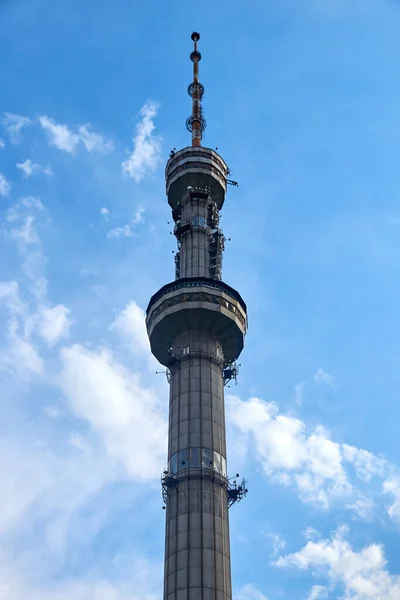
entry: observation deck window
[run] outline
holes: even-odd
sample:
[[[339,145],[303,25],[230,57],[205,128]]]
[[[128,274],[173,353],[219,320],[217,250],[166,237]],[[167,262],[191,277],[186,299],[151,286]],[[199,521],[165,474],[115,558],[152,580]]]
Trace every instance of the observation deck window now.
[[[217,472],[221,472],[221,456],[218,452],[214,451],[213,454],[213,467]]]
[[[189,455],[188,450],[183,450],[179,452],[179,470],[183,470],[189,468],[189,459],[188,461]]]
[[[171,458],[170,463],[170,470],[171,474],[173,474],[177,473],[178,469],[178,454],[174,454]]]
[[[180,472],[190,469],[205,469],[214,471],[225,477],[227,476],[226,460],[220,453],[204,448],[189,448],[174,454],[169,461],[169,471],[170,475],[175,475]]]
[[[203,227],[205,228],[207,224],[206,220],[207,219],[203,216],[196,215],[192,217],[191,222],[194,227]]]
[[[193,468],[200,468],[200,449],[198,448],[193,448],[191,449],[190,450],[190,467]]]
[[[210,468],[213,466],[212,455],[212,451],[209,449],[204,449],[203,447],[202,452],[202,467],[205,468]]]
[[[227,465],[226,460],[222,455],[221,458],[221,473],[225,478],[227,475]]]

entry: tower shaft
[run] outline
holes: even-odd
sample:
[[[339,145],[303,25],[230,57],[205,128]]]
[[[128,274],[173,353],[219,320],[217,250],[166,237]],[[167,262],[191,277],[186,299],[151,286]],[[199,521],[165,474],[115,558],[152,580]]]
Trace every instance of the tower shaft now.
[[[153,354],[168,369],[170,376],[168,462],[162,478],[163,497],[166,509],[164,600],[232,600],[228,507],[245,493],[241,487],[230,483],[227,477],[227,464],[224,399],[224,376],[241,352],[247,325],[246,306],[238,292],[221,281],[224,237],[219,227],[219,212],[225,200],[227,165],[215,151],[200,146],[201,132],[201,106],[193,91],[192,145],[171,155],[166,167],[166,182],[168,199],[175,223],[174,231],[178,245],[176,257],[176,280],[162,287],[151,299],[147,311],[146,322]],[[192,86],[199,86],[196,53],[199,34],[193,34],[195,49],[191,56],[194,63],[194,80]]]
[[[222,360],[220,342],[197,329],[187,329],[174,340],[173,351],[178,355],[188,350],[186,359],[181,360],[171,377],[169,419],[168,472],[178,479],[170,489],[166,505],[166,536],[164,598],[168,600],[186,599],[195,600],[231,600],[231,588],[229,529],[226,478],[226,453],[223,381],[222,370],[217,357]]]

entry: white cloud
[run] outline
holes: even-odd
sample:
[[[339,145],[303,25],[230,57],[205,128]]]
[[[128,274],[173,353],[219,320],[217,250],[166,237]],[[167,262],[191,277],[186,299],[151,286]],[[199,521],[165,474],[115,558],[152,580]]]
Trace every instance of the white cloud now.
[[[30,211],[26,214],[18,216],[12,210],[10,219],[12,223],[19,221],[19,227],[16,226],[11,228],[8,233],[11,240],[15,241],[20,255],[22,259],[22,270],[26,277],[34,281],[38,280],[47,260],[43,253],[41,241],[36,229],[34,225],[35,221],[35,216]]]
[[[1,137],[0,140],[0,149],[3,149],[5,147],[5,143],[3,139]]]
[[[79,142],[79,136],[75,134],[65,125],[55,123],[55,121],[46,116],[41,116],[39,119],[40,124],[47,134],[50,145],[69,153],[74,153]]]
[[[157,490],[160,472],[166,457],[166,406],[133,374],[117,363],[110,352],[73,346],[64,349],[59,362],[58,352],[45,350],[46,342],[51,345],[67,334],[71,323],[70,310],[62,303],[54,305],[50,301],[43,269],[45,261],[40,233],[46,213],[38,198],[25,198],[10,210],[4,223],[7,241],[19,246],[22,266],[30,253],[40,252],[43,261],[28,275],[19,268],[14,280],[0,282],[0,306],[3,328],[7,335],[0,336],[0,404],[2,419],[0,438],[0,496],[3,502],[0,517],[0,600],[157,600],[161,586],[161,564],[148,564],[134,554],[141,544],[129,538],[129,557],[118,552],[107,555],[107,565],[84,565],[77,578],[69,570],[63,571],[72,554],[80,559],[84,552],[92,553],[99,532],[105,530],[114,516],[121,518],[121,508],[129,510],[139,490],[148,488],[137,483],[149,482]],[[128,311],[126,317],[131,324],[133,315]],[[28,386],[27,375],[32,376],[32,386]],[[146,519],[153,509],[146,506]],[[42,377],[36,390],[37,376]]]
[[[127,224],[123,226],[114,228],[107,233],[107,237],[110,238],[129,237],[133,237],[134,231],[135,226],[143,222],[143,215],[145,211],[143,208],[139,208],[136,212],[134,218]]]
[[[31,374],[41,375],[43,371],[43,360],[39,355],[36,347],[29,341],[25,339],[19,332],[18,322],[13,318],[8,324],[7,344],[4,350],[0,351],[0,366],[7,367],[13,371],[21,377]]]
[[[247,436],[248,443],[268,475],[273,476],[285,485],[295,485],[301,498],[305,501],[314,503],[327,508],[334,497],[350,495],[352,489],[342,465],[342,457],[340,445],[330,440],[327,431],[321,426],[315,428],[311,434],[307,435],[305,423],[296,418],[280,414],[276,404],[265,402],[257,398],[252,398],[246,403],[237,398],[229,397],[229,418],[240,431]]]
[[[62,366],[59,383],[67,398],[71,409],[76,416],[86,420],[97,435],[109,454],[121,463],[130,474],[139,479],[146,480],[159,477],[160,465],[165,462],[166,442],[166,420],[163,409],[152,392],[144,387],[138,375],[129,373],[121,364],[117,363],[109,351],[104,349],[96,350],[89,350],[78,344],[63,349],[61,354]]]
[[[342,447],[343,457],[345,461],[351,463],[356,473],[359,478],[368,482],[374,476],[383,477],[388,468],[388,464],[386,459],[378,457],[371,452],[351,446],[347,444],[343,444]]]
[[[7,196],[9,193],[11,189],[11,183],[7,181],[6,177],[2,174],[0,172],[0,196]]]
[[[321,369],[318,369],[314,377],[314,380],[316,384],[324,384],[333,387],[335,382],[335,377]]]
[[[136,126],[136,134],[133,140],[133,150],[128,159],[122,163],[122,171],[130,176],[138,183],[147,173],[154,172],[160,162],[161,154],[161,137],[153,135],[155,127],[153,119],[158,115],[159,104],[153,101],[148,101],[140,110],[141,119]]]
[[[145,209],[140,207],[136,212],[134,217],[133,222],[136,224],[142,223],[143,221],[143,216],[145,212]]]
[[[24,172],[25,177],[29,177],[34,174],[41,172],[47,175],[52,175],[52,171],[49,166],[43,167],[37,163],[33,163],[30,159],[26,159],[24,162],[16,164],[16,167]]]
[[[320,535],[318,531],[311,527],[307,527],[303,533],[305,539],[310,540],[320,537]]]
[[[131,237],[133,237],[134,233],[133,229],[132,224],[126,224],[126,225],[119,227],[117,227],[111,230],[107,233],[107,238]]]
[[[73,154],[81,142],[84,145],[87,151],[92,152],[106,153],[113,149],[113,145],[111,141],[107,141],[104,137],[99,134],[89,131],[89,124],[80,126],[77,133],[73,132],[67,125],[62,124],[58,124],[52,119],[47,116],[41,116],[39,119],[40,124],[47,134],[50,144],[60,150]]]
[[[341,528],[329,539],[321,540],[317,542],[310,541],[298,552],[279,558],[275,564],[279,567],[296,567],[303,570],[310,569],[315,573],[319,573],[326,576],[332,586],[340,584],[345,587],[345,600],[398,600],[400,596],[400,577],[389,573],[382,545],[372,544],[365,547],[359,551],[355,551],[344,537],[347,533],[347,528]]]
[[[388,509],[388,513],[391,518],[396,521],[400,523],[400,478],[397,474],[397,476],[390,479],[385,480],[383,483],[383,490],[385,494],[390,494],[394,497],[394,501],[392,505]]]
[[[58,407],[54,405],[49,405],[44,408],[44,411],[46,415],[52,419],[56,419],[60,418],[64,415],[63,414],[62,410]]]
[[[109,220],[109,216],[110,212],[108,208],[104,207],[103,206],[100,210],[100,213],[102,217],[103,217],[105,221],[107,221]]]
[[[26,452],[16,440],[0,437],[0,491],[2,499],[2,509],[0,513],[0,535],[16,523],[45,488],[48,483],[48,477],[46,473],[47,457],[39,455],[42,460],[38,460],[38,450],[32,447]],[[9,459],[11,455],[13,468],[9,468]],[[3,581],[0,575],[0,591]]]
[[[89,131],[88,127],[91,125],[87,124],[79,127],[78,132],[79,137],[81,141],[84,145],[87,151],[91,152],[94,151],[101,153],[107,153],[113,150],[113,144],[111,140],[107,140],[102,136],[93,132]]]
[[[24,198],[17,204],[11,207],[7,214],[7,220],[10,224],[10,228],[5,232],[9,239],[15,242],[22,260],[22,273],[31,280],[36,287],[43,280],[42,275],[47,259],[43,253],[41,240],[36,229],[36,217],[46,217],[43,206],[38,198],[29,196]]]
[[[160,596],[161,566],[138,556],[130,557],[131,573],[124,578],[112,576],[108,578],[103,574],[96,572],[76,578],[72,577],[56,577],[49,581],[44,581],[36,575],[42,566],[27,551],[17,562],[11,558],[0,562],[1,573],[0,578],[0,600],[158,600]],[[43,554],[40,559],[45,560],[47,555]],[[117,560],[125,557],[118,555]]]
[[[374,514],[375,509],[375,505],[374,501],[370,498],[361,498],[363,497],[357,499],[354,503],[345,505],[345,507],[355,513],[355,517],[363,521],[372,521]]]
[[[38,211],[42,211],[45,209],[44,208],[39,198],[31,196],[26,197],[22,198],[21,203],[24,207],[34,209]]]
[[[62,304],[59,304],[52,307],[40,307],[38,314],[38,332],[47,342],[51,346],[63,338],[68,337],[72,322],[69,318],[70,309]]]
[[[268,600],[268,598],[256,589],[253,584],[246,584],[238,590],[234,596],[234,600]]]
[[[267,538],[271,540],[272,548],[272,556],[277,556],[284,548],[286,544],[285,540],[281,535],[272,533],[269,533],[265,534]]]
[[[35,215],[43,213],[44,209],[39,199],[34,197],[25,197],[8,212],[7,220],[10,226],[7,232],[10,240],[15,241],[22,259],[22,272],[28,280],[20,277],[26,286],[25,293],[21,294],[21,288],[16,281],[0,282],[0,300],[4,303],[9,314],[5,321],[7,329],[6,342],[0,351],[1,366],[19,375],[43,374],[44,366],[39,342],[45,340],[49,346],[68,336],[72,322],[69,316],[70,310],[62,304],[53,306],[47,296],[47,281],[43,276],[43,268],[47,258],[43,254],[41,241],[35,226]]]
[[[318,585],[314,585],[311,589],[308,597],[307,600],[316,600],[321,598],[325,598],[327,595],[327,591],[325,586]]]
[[[6,304],[8,309],[12,315],[17,315],[26,313],[26,308],[25,304],[21,300],[19,290],[19,284],[15,281],[0,281],[0,299]]]
[[[21,228],[12,228],[10,232],[10,237],[14,240],[23,248],[29,245],[34,245],[39,243],[39,237],[36,231],[33,226],[34,220],[35,220],[33,215],[28,215],[22,224]]]
[[[15,145],[21,141],[21,130],[25,127],[32,125],[32,120],[27,117],[7,112],[5,112],[2,117],[1,122],[10,138],[11,142]]]
[[[235,444],[241,444],[242,455],[255,457],[261,464],[266,474],[283,485],[295,487],[301,501],[313,503],[327,509],[334,501],[346,499],[344,507],[352,511],[356,518],[369,521],[375,516],[377,496],[381,493],[376,489],[376,483],[381,483],[384,493],[391,493],[395,499],[388,512],[392,519],[400,519],[400,476],[398,468],[382,457],[360,448],[333,441],[324,427],[318,425],[309,432],[306,423],[292,416],[280,413],[277,405],[273,402],[268,403],[258,398],[252,398],[245,403],[235,396],[227,396],[227,412],[228,422],[234,429],[232,437]]]
[[[0,579],[0,599],[3,600],[106,600],[157,600],[158,594],[137,592],[136,586],[130,582],[115,582],[99,579],[94,580],[96,581],[88,582],[77,580],[67,584],[63,582],[49,586],[47,589],[42,587],[34,588],[30,585],[12,581],[2,585]],[[153,587],[151,578],[150,577],[148,588]],[[2,595],[4,589],[6,595]]]
[[[150,355],[150,346],[145,323],[145,311],[137,305],[134,301],[131,301],[119,314],[111,326],[111,329],[116,331],[128,344],[132,352],[136,354],[143,353]]]
[[[54,577],[53,567],[58,571],[60,563],[67,555],[71,542],[74,552],[81,550],[82,542],[86,545],[104,525],[106,514],[103,508],[93,507],[93,500],[107,485],[116,481],[116,471],[106,455],[92,453],[82,442],[72,436],[61,453],[60,448],[54,453],[42,445],[15,435],[9,438],[0,438],[0,495],[2,499],[2,509],[0,515],[0,600],[85,600],[89,598],[99,600],[155,600],[161,573],[160,566],[134,556],[129,556],[129,579],[119,579],[127,570],[121,568],[121,554],[114,555],[117,577],[110,576],[110,582],[100,571],[92,570],[76,579],[72,577]],[[35,527],[35,536],[30,538],[28,548],[24,541],[31,525]],[[107,510],[113,512],[112,501],[107,497]],[[78,518],[85,509],[85,518]]]

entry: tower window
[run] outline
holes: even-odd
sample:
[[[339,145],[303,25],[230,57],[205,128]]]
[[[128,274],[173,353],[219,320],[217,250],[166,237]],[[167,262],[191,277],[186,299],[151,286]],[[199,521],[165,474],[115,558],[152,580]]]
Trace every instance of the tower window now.
[[[179,470],[183,470],[189,468],[188,457],[188,451],[187,449],[179,452]]]
[[[206,218],[203,216],[195,215],[194,217],[193,215],[191,222],[194,227],[206,227]]]
[[[190,449],[190,467],[193,468],[199,468],[200,466],[200,449],[198,448],[194,448]]]

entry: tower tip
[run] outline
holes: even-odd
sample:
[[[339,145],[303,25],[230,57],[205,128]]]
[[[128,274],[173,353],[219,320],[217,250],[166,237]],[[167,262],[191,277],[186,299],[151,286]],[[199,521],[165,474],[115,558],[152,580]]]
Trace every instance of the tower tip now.
[[[193,82],[189,85],[188,90],[189,95],[192,97],[192,115],[187,119],[186,124],[187,129],[192,133],[192,146],[200,146],[203,132],[206,126],[206,122],[203,116],[201,102],[202,97],[204,93],[204,86],[199,81],[199,62],[201,59],[201,54],[197,48],[197,43],[200,38],[200,34],[197,32],[193,32],[191,38],[194,43],[194,49],[189,56],[193,63]]]

